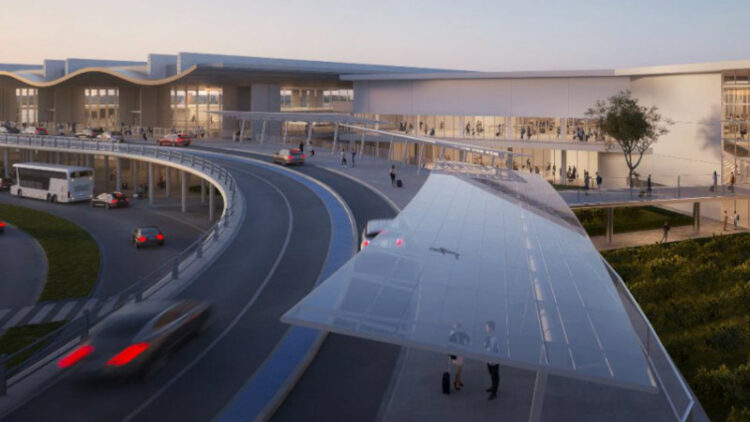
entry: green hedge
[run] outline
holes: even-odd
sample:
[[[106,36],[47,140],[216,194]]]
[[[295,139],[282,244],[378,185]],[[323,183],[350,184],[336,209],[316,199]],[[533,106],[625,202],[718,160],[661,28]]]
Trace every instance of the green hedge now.
[[[604,252],[605,257],[624,279],[658,333],[675,362],[685,376],[712,420],[746,421],[750,415],[750,235],[737,234],[658,245],[650,245]]]
[[[665,221],[669,221],[671,227],[690,225],[693,223],[692,217],[656,207],[646,206],[648,207],[634,207],[616,208],[614,211],[614,233],[621,233],[645,230],[658,229],[662,227]],[[573,210],[584,228],[590,236],[604,235],[606,231],[606,209],[582,209],[584,210]]]
[[[39,301],[60,300],[88,296],[94,288],[97,281],[101,262],[99,249],[97,244],[90,234],[72,222],[37,210],[4,204],[0,204],[0,220],[4,220],[26,232],[37,240],[45,252],[48,264],[48,271],[47,280]]]

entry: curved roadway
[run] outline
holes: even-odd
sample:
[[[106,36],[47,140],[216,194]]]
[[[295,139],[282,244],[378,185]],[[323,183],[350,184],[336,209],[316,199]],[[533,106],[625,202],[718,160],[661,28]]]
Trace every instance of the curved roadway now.
[[[288,177],[259,167],[232,160],[216,160],[231,171],[246,200],[246,214],[238,234],[222,255],[179,296],[214,302],[214,322],[206,333],[185,345],[161,371],[146,381],[104,385],[79,382],[63,377],[6,417],[10,421],[47,420],[210,420],[222,410],[272,351],[288,328],[278,319],[313,287],[322,269],[329,248],[331,228],[327,209],[312,191]],[[398,353],[398,347],[331,334],[310,367],[277,413],[279,420],[366,420],[374,417],[386,390]],[[362,185],[322,169],[309,166],[299,170],[330,186],[348,203],[361,229],[368,219],[390,217],[396,214],[385,202]]]

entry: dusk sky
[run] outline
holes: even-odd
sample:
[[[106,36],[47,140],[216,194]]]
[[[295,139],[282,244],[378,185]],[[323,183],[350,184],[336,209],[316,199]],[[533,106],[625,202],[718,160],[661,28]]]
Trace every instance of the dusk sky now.
[[[144,61],[148,53],[205,52],[209,53],[480,70],[588,69],[750,59],[750,12],[746,0],[708,1],[615,0],[589,1],[449,1],[445,0],[313,1],[275,0],[159,0],[101,1],[19,0],[3,2],[4,19],[0,34],[7,41],[0,54],[0,63],[40,63],[43,58],[105,58]]]

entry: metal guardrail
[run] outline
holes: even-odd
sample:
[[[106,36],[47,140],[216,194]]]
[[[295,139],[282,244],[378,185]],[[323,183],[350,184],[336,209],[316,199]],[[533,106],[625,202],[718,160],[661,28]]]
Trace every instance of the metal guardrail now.
[[[603,257],[602,259],[611,277],[635,331],[641,341],[644,352],[659,384],[677,421],[683,422],[693,420],[695,401],[693,394],[663,345],[653,327],[622,279]]]
[[[142,145],[119,144],[63,137],[1,134],[0,147],[14,147],[71,151],[83,153],[113,154],[127,158],[157,161],[164,165],[173,165],[191,169],[214,181],[222,193],[223,211],[216,223],[186,248],[118,294],[45,336],[9,355],[0,355],[0,396],[4,395],[8,387],[23,381],[44,366],[43,362],[49,354],[72,342],[80,342],[85,340],[91,327],[126,304],[152,296],[193,265],[202,261],[205,252],[221,238],[227,235],[226,231],[238,208],[236,182],[226,169],[203,157],[167,148]],[[9,368],[8,363],[15,365]]]

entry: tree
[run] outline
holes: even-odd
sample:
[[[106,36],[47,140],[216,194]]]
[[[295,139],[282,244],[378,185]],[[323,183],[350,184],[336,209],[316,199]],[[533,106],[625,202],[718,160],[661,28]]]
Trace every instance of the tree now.
[[[633,98],[629,90],[624,90],[604,101],[600,100],[584,114],[588,117],[594,119],[598,124],[601,131],[609,137],[608,142],[616,142],[622,149],[629,172],[628,177],[629,185],[632,189],[634,171],[641,163],[644,153],[657,141],[659,137],[669,132],[668,127],[673,123],[668,119],[663,119],[656,106],[646,107],[639,104],[637,99]]]

